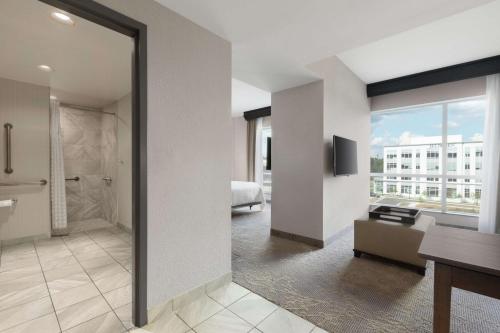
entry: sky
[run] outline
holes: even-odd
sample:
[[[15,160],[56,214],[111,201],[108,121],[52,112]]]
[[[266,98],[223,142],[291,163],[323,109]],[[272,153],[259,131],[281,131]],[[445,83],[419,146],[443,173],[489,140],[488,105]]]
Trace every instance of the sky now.
[[[371,157],[383,157],[383,147],[390,145],[402,145],[410,143],[411,138],[426,136],[442,136],[442,105],[430,105],[395,111],[385,112],[376,112],[372,113],[371,122]],[[484,116],[486,105],[485,101],[483,99],[454,102],[448,104],[448,135],[462,135],[463,142],[472,141],[482,141],[482,136],[484,125]]]

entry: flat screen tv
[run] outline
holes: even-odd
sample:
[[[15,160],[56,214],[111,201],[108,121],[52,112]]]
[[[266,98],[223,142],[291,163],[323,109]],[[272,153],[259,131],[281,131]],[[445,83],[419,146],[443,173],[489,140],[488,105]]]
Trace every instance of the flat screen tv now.
[[[358,170],[357,165],[357,145],[356,141],[351,140],[341,137],[334,135],[333,138],[333,170],[334,176],[346,175],[350,175],[357,174]]]

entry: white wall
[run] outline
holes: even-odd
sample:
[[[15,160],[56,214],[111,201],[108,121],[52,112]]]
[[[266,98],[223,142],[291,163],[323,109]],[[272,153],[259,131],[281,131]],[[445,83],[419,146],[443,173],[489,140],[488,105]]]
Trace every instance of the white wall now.
[[[42,179],[50,180],[49,105],[49,88],[0,78],[0,181],[10,182],[23,181],[36,181]],[[0,200],[16,198],[18,201],[14,208],[0,207],[0,240],[11,240],[26,237],[42,236],[49,237],[51,230],[50,207],[50,185],[44,186],[34,186],[0,187]],[[7,122],[13,124],[12,135],[12,167],[14,171],[11,175],[4,173],[6,152],[4,126]]]
[[[369,101],[366,95],[366,85],[335,56],[312,65],[311,69],[324,79],[324,116],[323,123],[324,145],[323,214],[324,232],[323,236],[326,241],[340,230],[352,224],[354,219],[362,217],[367,217],[369,201],[370,163],[369,155],[370,141],[370,110]],[[357,141],[357,151],[358,175],[334,177],[332,169],[332,148],[333,134]]]
[[[271,224],[273,229],[319,240],[323,239],[323,136],[323,81],[313,83],[272,94],[272,123],[273,129],[272,158],[272,197]]]
[[[233,153],[232,176],[232,180],[241,181],[248,181],[248,157],[247,134],[247,122],[242,116],[232,117],[232,133]]]
[[[103,4],[146,24],[148,28],[148,308],[156,305],[184,292],[230,272],[231,268],[230,182],[231,174],[231,44],[177,14],[151,0],[98,0]]]
[[[309,66],[313,71],[324,80],[272,94],[273,126],[273,187],[272,228],[294,234],[326,242],[340,230],[352,224],[355,219],[367,216],[369,201],[369,159],[370,111],[365,84],[355,75],[335,56]],[[358,174],[347,177],[333,177],[332,164],[332,145],[333,135],[338,135],[357,141],[358,163]]]
[[[132,172],[131,155],[132,157],[131,144],[132,140],[131,135],[131,125],[132,117],[131,109],[132,103],[130,94],[129,94],[117,102],[116,119],[117,117],[117,141],[118,151],[117,182],[116,180],[117,191],[118,223],[130,230],[132,229]]]

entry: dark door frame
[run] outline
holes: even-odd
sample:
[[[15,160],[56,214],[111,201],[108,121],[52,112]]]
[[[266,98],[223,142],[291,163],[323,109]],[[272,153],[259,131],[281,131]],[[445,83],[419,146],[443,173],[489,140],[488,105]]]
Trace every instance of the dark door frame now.
[[[132,280],[133,288],[132,313],[134,326],[140,327],[147,324],[147,26],[144,24],[91,0],[38,0],[47,4],[133,38],[135,44],[132,65],[132,214],[133,248]]]

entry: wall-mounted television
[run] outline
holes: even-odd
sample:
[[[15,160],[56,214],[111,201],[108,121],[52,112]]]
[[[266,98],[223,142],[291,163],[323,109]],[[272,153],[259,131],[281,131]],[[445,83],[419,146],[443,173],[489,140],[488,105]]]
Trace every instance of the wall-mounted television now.
[[[333,135],[333,170],[334,176],[346,175],[350,175],[357,174],[358,170],[357,165],[357,145],[356,141]]]

